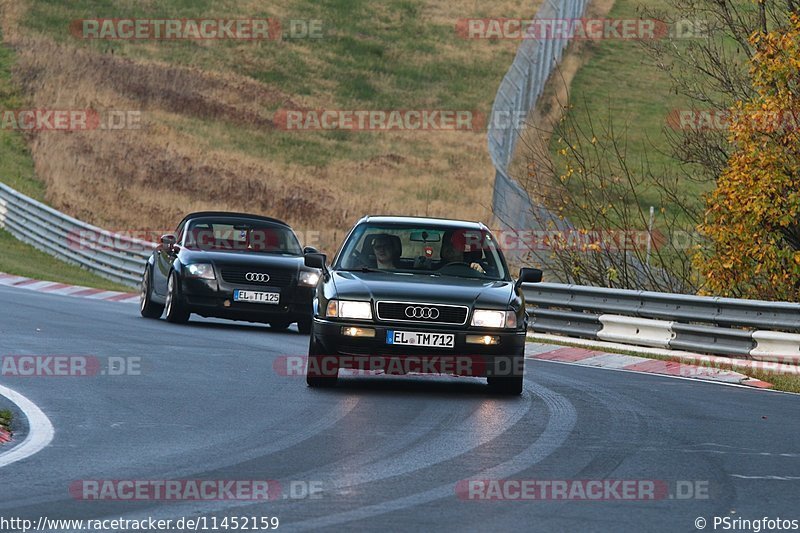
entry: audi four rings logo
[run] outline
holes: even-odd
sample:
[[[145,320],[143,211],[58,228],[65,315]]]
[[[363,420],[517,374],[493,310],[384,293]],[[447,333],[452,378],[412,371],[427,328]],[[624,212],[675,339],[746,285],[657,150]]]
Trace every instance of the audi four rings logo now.
[[[405,314],[407,318],[428,319],[437,319],[440,314],[438,309],[434,308],[426,307],[408,306],[405,310]]]
[[[270,278],[269,274],[263,273],[255,273],[251,272],[247,273],[245,277],[247,281],[256,282],[268,282]]]

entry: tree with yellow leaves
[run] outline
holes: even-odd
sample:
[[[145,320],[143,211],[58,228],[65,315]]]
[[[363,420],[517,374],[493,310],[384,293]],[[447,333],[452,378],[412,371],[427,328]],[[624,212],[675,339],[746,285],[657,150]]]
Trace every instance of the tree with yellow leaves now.
[[[749,39],[756,50],[751,62],[751,78],[755,94],[747,100],[737,102],[732,110],[729,125],[729,139],[733,149],[726,168],[718,178],[716,189],[707,197],[705,219],[699,229],[708,238],[708,246],[694,256],[694,264],[706,279],[705,292],[716,295],[775,300],[800,301],[800,146],[800,17],[792,14],[789,28],[768,33],[758,32]]]

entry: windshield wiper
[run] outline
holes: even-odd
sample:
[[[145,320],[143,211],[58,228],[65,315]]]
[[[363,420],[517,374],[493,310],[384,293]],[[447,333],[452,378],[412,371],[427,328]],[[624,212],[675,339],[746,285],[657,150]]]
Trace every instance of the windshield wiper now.
[[[381,270],[369,267],[360,267],[358,268],[342,269],[338,269],[339,271],[344,272],[363,272],[365,273],[370,272],[381,273],[392,272],[390,271]]]

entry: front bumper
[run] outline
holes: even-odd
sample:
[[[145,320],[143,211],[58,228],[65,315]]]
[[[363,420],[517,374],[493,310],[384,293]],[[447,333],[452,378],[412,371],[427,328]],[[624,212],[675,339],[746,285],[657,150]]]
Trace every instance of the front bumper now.
[[[315,317],[313,321],[313,336],[321,355],[337,357],[340,368],[355,368],[361,370],[379,370],[398,369],[397,373],[418,372],[478,376],[521,375],[524,371],[524,350],[526,338],[526,331],[491,330],[474,328],[424,327],[420,325],[357,322],[353,321],[326,320]],[[404,331],[454,335],[454,348],[440,348],[387,344],[387,331]],[[349,327],[370,328],[375,330],[375,337],[354,337],[343,335],[342,330]],[[497,344],[489,345],[466,342],[468,335],[490,335],[499,339]]]
[[[284,287],[270,287],[258,285],[236,285],[216,280],[205,280],[185,277],[182,281],[182,294],[186,305],[191,312],[206,316],[260,322],[268,322],[272,320],[287,320],[291,322],[302,319],[309,319],[312,313],[312,305],[315,288],[311,287],[292,286]],[[266,304],[234,301],[233,297],[235,289],[266,292],[280,292],[279,304]]]

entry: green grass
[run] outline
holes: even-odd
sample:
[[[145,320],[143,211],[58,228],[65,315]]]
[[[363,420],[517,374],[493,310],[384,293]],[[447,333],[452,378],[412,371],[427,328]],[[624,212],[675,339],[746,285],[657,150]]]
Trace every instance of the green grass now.
[[[0,248],[3,252],[0,256],[0,272],[58,282],[118,290],[129,290],[72,265],[68,265],[19,241],[6,231],[0,229]],[[17,190],[40,201],[44,200],[44,185],[36,179],[30,152],[21,133],[14,130],[0,129],[0,180]],[[13,110],[25,107],[25,100],[12,80],[11,71],[14,61],[13,51],[5,45],[0,45],[0,110]]]
[[[451,109],[489,109],[499,81],[513,59],[514,47],[508,46],[501,57],[478,53],[466,61],[442,52],[443,47],[486,48],[487,42],[462,40],[454,33],[455,20],[435,23],[422,16],[423,2],[418,0],[288,0],[280,6],[291,18],[322,20],[322,39],[288,39],[251,43],[222,40],[209,43],[186,41],[162,41],[154,44],[129,41],[78,40],[69,33],[69,22],[88,17],[199,18],[205,17],[224,18],[275,17],[283,20],[268,8],[243,8],[238,0],[202,1],[182,0],[145,6],[135,2],[104,0],[82,0],[67,2],[51,0],[32,0],[22,25],[60,41],[67,41],[123,56],[197,66],[207,70],[230,71],[272,84],[289,94],[325,98],[334,97],[337,104],[359,109],[392,109],[418,106]],[[489,5],[472,13],[455,16],[480,16],[482,10],[494,16],[499,16]]]
[[[465,109],[489,112],[498,84],[513,59],[517,42],[498,47],[483,40],[462,40],[455,32],[456,16],[521,16],[521,13],[504,13],[491,5],[473,8],[471,13],[454,13],[435,22],[425,15],[423,0],[286,0],[277,8],[239,0],[178,0],[154,4],[117,0],[28,0],[22,27],[60,41],[124,57],[197,67],[207,71],[230,72],[264,82],[308,106],[323,101],[322,107],[346,109]],[[232,40],[201,42],[186,40],[171,41],[81,40],[69,33],[70,23],[85,18],[241,18],[268,17],[280,19],[285,29],[287,19],[322,20],[322,39],[290,39],[250,43]],[[218,147],[253,156],[312,167],[323,166],[333,161],[362,161],[385,152],[372,133],[335,132],[274,132],[233,124],[196,119],[183,115],[168,121],[170,126]],[[20,137],[18,144],[22,172],[10,172],[10,160],[0,157],[0,179],[36,198],[41,198],[44,188],[34,180],[30,158]],[[426,143],[423,135],[420,141],[407,148],[415,154],[424,153]],[[11,59],[9,50],[0,66],[5,74]],[[21,174],[15,182],[10,174]]]
[[[118,291],[129,292],[133,289],[112,282],[73,265],[67,264],[16,239],[8,232],[0,229],[0,248],[3,252],[0,256],[0,272],[68,284],[80,285]]]
[[[18,240],[4,230],[0,230],[0,272],[46,280],[113,290],[129,291],[130,289],[114,283],[75,266],[69,265]],[[40,201],[44,200],[44,186],[36,177],[30,152],[20,131],[0,129],[0,181],[29,196]],[[24,108],[27,103],[12,79],[11,72],[14,61],[13,51],[5,45],[0,45],[0,110],[12,110]]]
[[[462,39],[455,32],[455,22],[460,17],[526,16],[530,13],[503,12],[507,7],[471,4],[468,12],[422,0],[288,0],[278,3],[261,3],[250,0],[175,0],[168,2],[139,2],[128,0],[25,0],[26,10],[19,24],[23,34],[32,37],[40,35],[106,55],[192,67],[211,73],[242,75],[266,84],[302,107],[351,110],[364,109],[445,109],[489,111],[499,83],[513,59],[518,43]],[[386,154],[417,158],[436,157],[459,149],[448,141],[431,142],[426,135],[377,134],[342,131],[282,132],[221,119],[203,119],[188,113],[158,113],[156,120],[180,136],[176,142],[222,151],[233,158],[241,154],[279,165],[324,168],[330,165],[337,172],[350,172],[346,163],[368,161]],[[70,24],[84,18],[201,18],[238,19],[260,17],[279,18],[284,24],[289,19],[322,20],[323,39],[284,39],[276,41],[250,42],[230,40],[208,41],[131,41],[81,40],[70,34]],[[44,200],[45,186],[36,179],[31,156],[22,134],[0,131],[0,180],[36,199]],[[0,53],[0,107],[13,109],[30,105],[10,80],[14,61],[13,50],[3,47]],[[432,202],[458,197],[461,192],[444,186],[445,178],[423,188],[416,194]],[[25,268],[31,261],[2,257],[0,268],[33,277],[41,276]],[[281,98],[263,108],[263,116],[290,105]],[[336,183],[344,191],[350,185]],[[86,284],[106,283],[86,280]]]
[[[44,194],[44,185],[36,179],[31,155],[23,136],[19,131],[0,128],[0,180],[19,191],[38,200],[43,200]],[[25,108],[26,102],[12,78],[12,69],[14,62],[14,55],[12,50],[7,46],[0,44],[0,112]],[[3,34],[0,30],[0,42]]]
[[[317,167],[322,167],[335,159],[362,160],[379,155],[382,149],[374,143],[374,134],[340,130],[322,131],[309,134],[305,132],[281,132],[277,134],[272,131],[238,127],[223,122],[209,121],[193,117],[171,115],[163,120],[163,124],[168,125],[181,134],[196,137],[197,144],[208,149],[240,152],[263,159],[281,159],[288,160],[295,164]]]
[[[0,427],[7,429],[5,430],[10,430],[10,426],[13,418],[13,414],[9,409],[0,410]]]
[[[612,39],[587,43],[590,56],[588,63],[579,70],[572,82],[570,100],[574,107],[570,112],[579,130],[588,135],[590,119],[598,134],[611,123],[617,136],[624,139],[626,145],[626,162],[637,172],[646,159],[655,175],[681,176],[676,160],[672,158],[665,133],[669,111],[690,107],[684,97],[672,93],[669,77],[655,66],[637,41]],[[643,3],[638,0],[617,0],[609,15],[611,19],[641,18],[636,8]],[[657,188],[645,186],[637,190],[640,195],[639,207],[647,213],[650,207],[671,209],[669,205],[663,205]],[[700,206],[707,189],[695,182],[684,180],[680,185],[685,194]],[[560,170],[564,165],[564,158],[556,153],[563,145],[559,146],[557,135],[551,139],[551,153]],[[668,9],[662,0],[646,3],[649,8]]]
[[[796,393],[800,393],[800,376],[775,374],[766,371],[735,368],[728,365],[714,363],[705,363],[706,366],[726,370],[732,370],[756,379],[771,383],[773,390]],[[681,363],[686,363],[681,358],[637,352],[633,346],[630,350],[605,347],[593,347],[580,343],[567,340],[559,341],[539,338],[534,334],[528,334],[528,341],[556,345],[581,348],[601,351],[605,353],[610,353],[640,357],[650,359]]]

